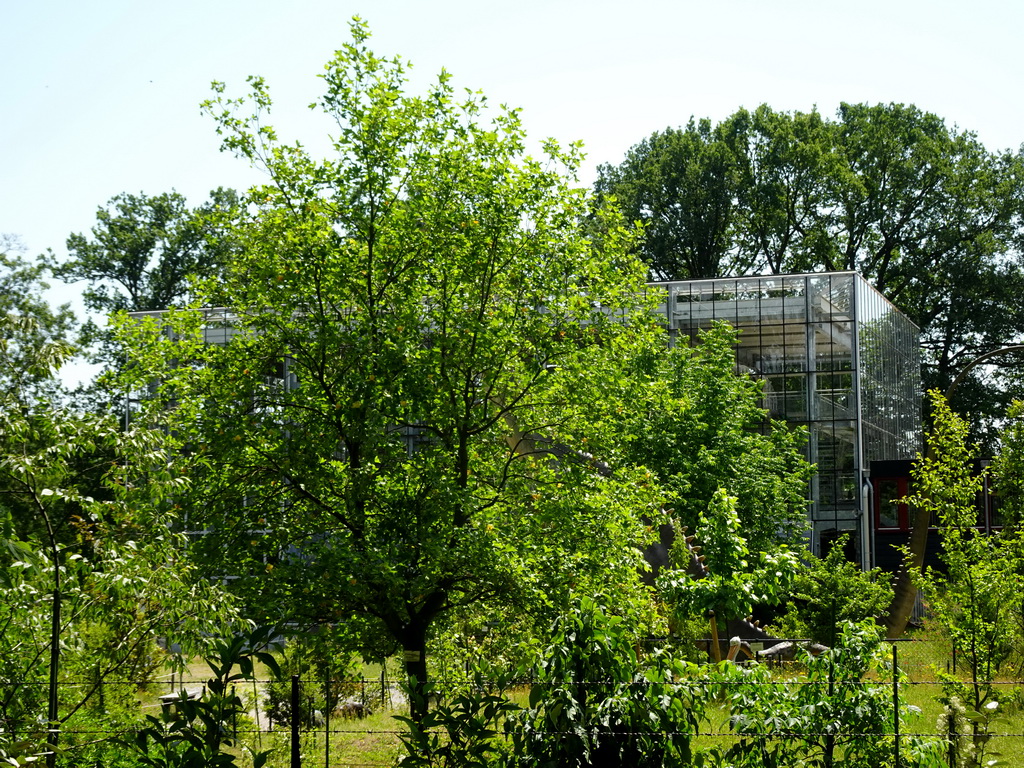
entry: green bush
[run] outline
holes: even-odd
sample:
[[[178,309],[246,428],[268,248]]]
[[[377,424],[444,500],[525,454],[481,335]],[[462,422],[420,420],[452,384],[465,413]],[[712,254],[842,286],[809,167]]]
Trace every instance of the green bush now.
[[[728,695],[731,729],[741,738],[722,756],[723,764],[741,768],[785,768],[803,766],[858,768],[883,768],[894,763],[894,712],[891,686],[883,682],[894,674],[881,643],[881,629],[872,622],[857,624],[845,623],[837,643],[815,658],[805,651],[802,660],[806,675],[800,679],[782,680],[775,678],[767,667],[758,664],[745,669],[724,663],[717,668]],[[903,765],[939,765],[942,752],[941,742],[904,737],[901,743]],[[899,701],[899,715],[901,722],[916,711]]]
[[[844,554],[848,535],[843,533],[823,560],[808,553],[809,563],[796,574],[791,597],[783,617],[772,625],[772,631],[779,637],[807,637],[830,647],[836,645],[846,622],[859,623],[882,615],[892,600],[892,589],[888,582],[888,576],[879,569],[863,572],[859,565],[848,560]]]
[[[269,756],[268,752],[253,753],[237,742],[231,725],[246,712],[245,704],[235,691],[238,683],[254,680],[255,662],[262,662],[274,672],[279,672],[276,659],[266,650],[275,636],[271,628],[256,628],[250,632],[214,642],[212,653],[205,658],[212,674],[199,699],[181,698],[158,716],[146,715],[147,726],[139,730],[135,737],[121,742],[131,749],[139,765],[155,768],[231,768],[237,765],[237,757],[230,749],[249,751],[253,768],[262,768]]]
[[[483,768],[496,765],[509,758],[504,743],[499,740],[501,721],[519,708],[504,696],[504,680],[492,685],[486,684],[480,672],[475,672],[473,684],[466,690],[451,696],[449,701],[441,703],[426,711],[420,720],[404,716],[396,717],[409,726],[409,733],[401,736],[406,753],[401,762],[402,768]]]
[[[265,687],[265,711],[270,720],[279,726],[288,726],[292,721],[291,679],[293,675],[299,675],[299,723],[302,728],[313,728],[326,713],[335,711],[341,702],[357,697],[369,708],[369,701],[374,699],[358,680],[358,665],[353,657],[324,648],[321,642],[297,638],[290,641],[281,659],[279,675]],[[379,697],[379,684],[375,690]]]
[[[702,692],[678,681],[695,675],[695,667],[658,651],[646,659],[638,658],[635,648],[637,641],[621,618],[593,599],[581,598],[554,624],[551,643],[544,651],[530,693],[529,709],[511,715],[506,724],[513,748],[508,765],[536,768],[580,768],[593,765],[644,768],[691,764],[691,744],[704,713],[705,700]]]

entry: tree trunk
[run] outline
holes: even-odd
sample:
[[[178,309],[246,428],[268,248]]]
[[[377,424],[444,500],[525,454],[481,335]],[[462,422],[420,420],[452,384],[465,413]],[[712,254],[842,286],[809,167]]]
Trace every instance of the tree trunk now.
[[[60,645],[62,597],[62,583],[60,567],[60,550],[52,523],[46,508],[37,497],[36,504],[46,526],[51,551],[53,571],[53,586],[51,612],[51,632],[49,654],[49,667],[47,723],[47,753],[46,760],[47,768],[55,768],[60,724],[58,719],[59,711],[58,685],[61,649]]]
[[[59,733],[58,708],[59,704],[58,689],[60,650],[61,604],[61,590],[59,564],[54,560],[55,583],[52,597],[50,653],[47,721],[47,756],[46,761],[48,768],[54,768],[56,761],[56,754]]]
[[[414,722],[419,723],[428,711],[429,686],[427,681],[426,644],[426,625],[417,623],[407,626],[402,638],[405,668],[408,679],[410,717]]]
[[[913,582],[913,575],[921,572],[924,564],[930,520],[930,512],[926,509],[917,508],[907,556],[897,572],[893,597],[885,621],[886,638],[893,639],[903,636],[916,599],[917,589]]]

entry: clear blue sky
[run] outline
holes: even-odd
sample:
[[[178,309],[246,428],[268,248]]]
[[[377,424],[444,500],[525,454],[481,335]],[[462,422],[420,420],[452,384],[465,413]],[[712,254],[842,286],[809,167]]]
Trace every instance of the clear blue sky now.
[[[220,153],[212,122],[198,110],[212,80],[224,80],[239,93],[249,73],[266,76],[276,100],[274,120],[283,136],[312,141],[306,107],[319,93],[318,71],[347,37],[347,19],[358,13],[372,26],[372,48],[382,55],[398,54],[414,63],[414,79],[422,83],[445,67],[458,85],[483,90],[492,102],[521,107],[531,136],[584,141],[589,155],[582,182],[591,183],[597,163],[620,161],[626,150],[653,131],[684,124],[691,115],[720,120],[739,108],[766,103],[780,110],[818,110],[831,115],[841,101],[913,103],[975,133],[991,149],[1017,149],[1024,140],[1024,108],[1019,97],[1024,65],[1019,36],[1024,28],[1024,3],[1004,2],[773,0],[580,1],[526,0],[499,4],[464,0],[290,0],[181,0],[173,4],[122,0],[7,0],[0,5],[4,43],[0,84],[0,231],[21,235],[31,255],[49,248],[63,256],[65,237],[93,226],[96,207],[122,191],[155,194],[175,188],[197,205],[215,185],[244,188],[259,178],[240,161]]]

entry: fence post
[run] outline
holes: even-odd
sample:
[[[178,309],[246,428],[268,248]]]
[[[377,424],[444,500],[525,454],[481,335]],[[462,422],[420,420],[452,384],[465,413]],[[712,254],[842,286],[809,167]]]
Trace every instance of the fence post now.
[[[294,674],[291,679],[291,713],[291,759],[290,764],[291,768],[300,768],[300,739],[299,732],[300,712],[299,675]]]
[[[836,737],[834,733],[829,733],[825,739],[825,751],[827,763],[825,764],[830,766],[834,764],[833,762],[835,755]],[[835,691],[834,666],[835,662],[831,654],[828,658],[828,698],[830,702],[834,701]]]
[[[332,708],[331,685],[331,672],[329,664],[325,664],[324,715],[325,739],[325,758],[324,767],[329,768],[330,763],[330,759],[331,715]]]
[[[894,718],[894,762],[895,768],[900,768],[900,724],[899,701],[898,657],[898,647],[896,642],[892,642],[893,666],[893,696]]]

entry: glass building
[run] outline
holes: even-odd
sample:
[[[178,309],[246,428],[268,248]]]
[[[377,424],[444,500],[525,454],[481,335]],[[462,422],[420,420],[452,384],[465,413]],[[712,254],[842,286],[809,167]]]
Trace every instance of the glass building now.
[[[850,532],[855,556],[866,569],[875,562],[871,487],[867,475],[872,461],[911,459],[920,448],[921,426],[919,329],[856,272],[754,277],[651,283],[648,289],[664,291],[659,308],[674,344],[682,335],[694,339],[700,329],[724,320],[741,331],[736,354],[738,369],[764,381],[765,406],[774,417],[808,429],[807,458],[818,467],[809,488],[810,547],[819,555],[843,532]]]

